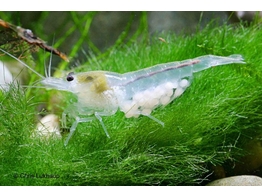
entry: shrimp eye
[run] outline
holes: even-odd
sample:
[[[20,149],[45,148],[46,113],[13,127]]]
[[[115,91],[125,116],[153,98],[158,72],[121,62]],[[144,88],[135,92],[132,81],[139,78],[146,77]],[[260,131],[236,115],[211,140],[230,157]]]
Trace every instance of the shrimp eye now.
[[[69,80],[69,82],[74,80],[73,74],[75,73],[71,72],[70,72],[67,77],[68,78],[66,78],[68,82]]]

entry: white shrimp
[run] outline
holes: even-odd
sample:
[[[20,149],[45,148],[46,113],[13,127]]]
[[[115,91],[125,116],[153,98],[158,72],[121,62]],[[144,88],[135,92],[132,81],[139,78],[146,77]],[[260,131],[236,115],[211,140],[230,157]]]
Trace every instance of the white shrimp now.
[[[181,95],[190,84],[190,77],[195,73],[213,67],[227,64],[238,63],[245,63],[241,55],[231,55],[227,57],[209,55],[198,57],[194,59],[186,60],[179,62],[173,62],[160,64],[147,68],[136,71],[123,74],[105,71],[95,71],[76,73],[69,73],[66,78],[54,78],[50,76],[50,68],[45,77],[36,72],[31,68],[15,57],[0,49],[2,51],[24,64],[24,65],[42,78],[41,82],[45,87],[59,90],[71,92],[77,96],[78,100],[70,106],[67,110],[63,112],[62,119],[62,123],[65,124],[67,114],[76,119],[70,129],[70,133],[65,142],[65,146],[77,128],[78,123],[91,121],[96,118],[98,119],[103,128],[108,138],[109,136],[106,127],[102,120],[102,116],[107,116],[114,115],[118,109],[123,112],[127,118],[143,115],[148,117],[160,124],[164,126],[163,122],[150,115],[153,110],[160,106],[165,106]]]

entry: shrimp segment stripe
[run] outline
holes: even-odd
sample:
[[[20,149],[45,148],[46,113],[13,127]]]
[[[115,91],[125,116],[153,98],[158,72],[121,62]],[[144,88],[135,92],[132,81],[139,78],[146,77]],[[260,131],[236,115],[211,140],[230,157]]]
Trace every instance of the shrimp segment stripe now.
[[[172,70],[180,68],[187,66],[193,65],[198,63],[201,61],[199,60],[195,60],[191,62],[188,62],[178,65],[168,67],[164,69],[160,70],[150,73],[149,73],[146,75],[142,75],[136,78],[135,79],[124,84],[122,85],[126,85],[128,84],[144,78],[150,77],[159,73],[161,73]]]

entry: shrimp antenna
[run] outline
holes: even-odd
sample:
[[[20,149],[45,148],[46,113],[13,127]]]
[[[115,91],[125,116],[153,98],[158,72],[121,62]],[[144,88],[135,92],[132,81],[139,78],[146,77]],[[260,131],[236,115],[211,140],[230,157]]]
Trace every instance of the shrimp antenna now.
[[[50,58],[48,68],[48,77],[51,77],[51,66],[52,60],[53,50],[50,51],[51,55],[50,53]],[[52,45],[53,47],[55,39],[55,33],[54,35]]]
[[[41,78],[43,79],[46,78],[34,70],[25,63],[16,57],[11,54],[0,48],[0,51],[4,52],[6,54],[16,60],[29,69]]]
[[[46,66],[46,58],[44,58],[44,66],[45,76],[48,77],[49,77],[48,72]],[[44,50],[44,56],[46,54],[46,50]]]
[[[49,63],[48,68],[48,77],[51,77],[51,68],[52,58],[53,52],[51,51]]]
[[[50,54],[51,52],[48,66],[47,69],[45,65],[45,75],[47,77],[51,77],[51,64],[53,52],[53,50],[50,50]],[[54,44],[55,37],[53,38],[52,47]],[[47,50],[44,50],[44,54],[46,51]],[[46,63],[44,63],[45,64],[46,66]]]

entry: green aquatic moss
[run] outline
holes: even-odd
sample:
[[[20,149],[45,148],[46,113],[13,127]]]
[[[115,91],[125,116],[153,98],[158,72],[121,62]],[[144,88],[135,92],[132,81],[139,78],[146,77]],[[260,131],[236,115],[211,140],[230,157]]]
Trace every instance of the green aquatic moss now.
[[[182,95],[164,108],[158,108],[151,114],[165,123],[164,127],[146,117],[126,119],[123,113],[119,112],[112,116],[102,117],[111,138],[107,138],[99,122],[95,121],[79,124],[75,133],[66,147],[62,144],[68,134],[65,133],[62,140],[44,140],[31,138],[31,134],[37,121],[35,108],[41,102],[47,102],[46,96],[39,98],[39,90],[31,90],[30,96],[26,96],[23,90],[12,87],[10,92],[2,92],[0,102],[0,163],[1,185],[198,185],[208,181],[213,172],[211,168],[218,165],[232,170],[231,164],[237,163],[240,157],[247,153],[243,147],[248,140],[261,134],[262,116],[262,99],[261,76],[262,62],[260,52],[262,48],[262,38],[260,26],[254,25],[246,27],[240,24],[235,26],[225,25],[218,27],[208,26],[204,29],[190,36],[177,35],[170,33],[162,34],[143,41],[134,39],[126,44],[121,44],[107,52],[96,56],[92,55],[82,66],[77,67],[74,71],[105,70],[123,73],[139,69],[161,63],[192,58],[203,55],[210,54],[225,56],[232,54],[242,54],[247,64],[235,64],[216,67],[194,74],[191,86]],[[41,89],[41,93],[53,94]],[[63,102],[67,103],[67,94]],[[160,36],[165,42],[159,40]]]

